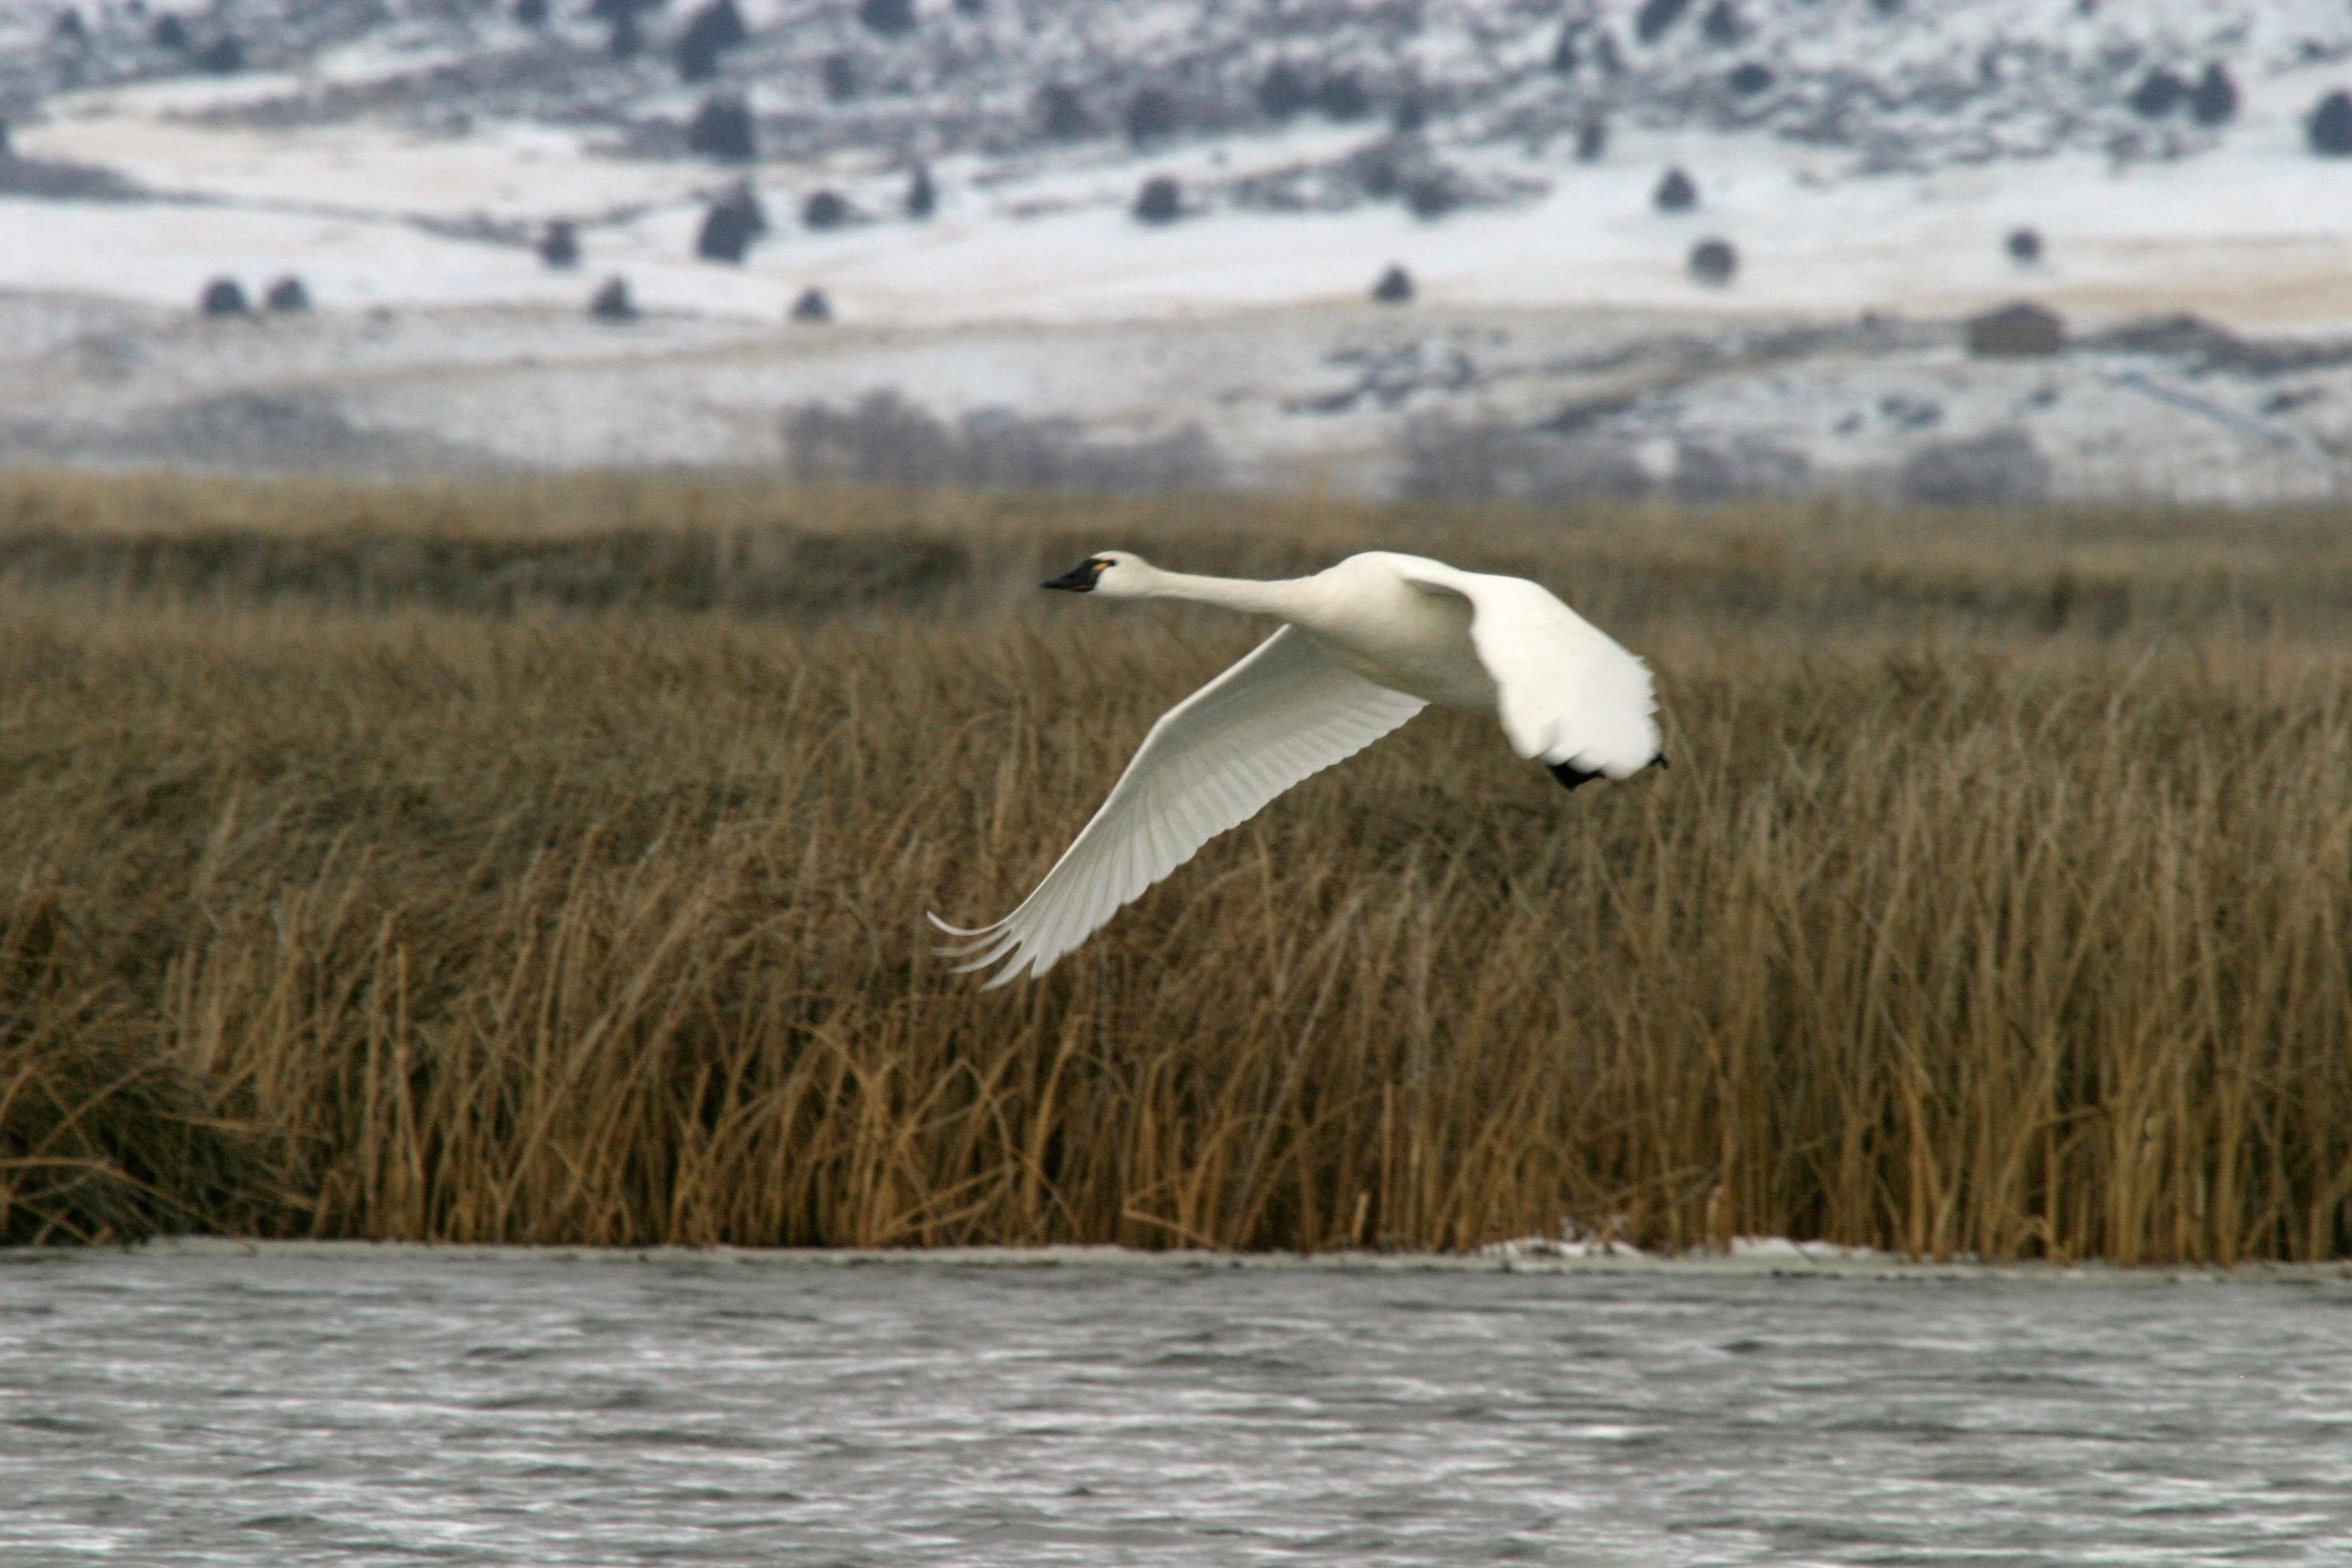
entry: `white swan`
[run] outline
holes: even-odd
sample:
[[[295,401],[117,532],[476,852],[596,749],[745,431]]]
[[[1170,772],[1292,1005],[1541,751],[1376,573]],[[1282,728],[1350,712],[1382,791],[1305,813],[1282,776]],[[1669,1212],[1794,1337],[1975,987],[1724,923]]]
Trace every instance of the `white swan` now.
[[[1004,961],[989,989],[1045,971],[1217,835],[1244,822],[1282,792],[1398,728],[1428,704],[1496,714],[1515,750],[1544,763],[1570,790],[1598,776],[1623,779],[1661,756],[1652,677],[1643,663],[1532,581],[1465,572],[1433,560],[1391,552],[1358,553],[1311,577],[1267,583],[1166,573],[1129,552],[1104,552],[1042,586],[1114,597],[1181,599],[1274,616],[1286,623],[1257,648],[1159,720],[1098,811],[1025,901],[1001,921],[970,931],[928,917],[959,942],[939,951],[963,960],[959,973]]]

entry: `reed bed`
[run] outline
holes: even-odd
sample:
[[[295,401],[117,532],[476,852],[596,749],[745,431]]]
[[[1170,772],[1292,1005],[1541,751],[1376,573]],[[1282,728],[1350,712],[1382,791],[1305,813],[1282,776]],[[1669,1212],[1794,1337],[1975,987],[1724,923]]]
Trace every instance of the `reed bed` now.
[[[1581,566],[1662,677],[1674,768],[1566,795],[1477,720],[1434,712],[1216,842],[1040,983],[986,994],[929,953],[920,913],[990,918],[1019,898],[1087,816],[1156,714],[1249,645],[1250,628],[1185,612],[1014,597],[1015,576],[1084,532],[1070,502],[1039,503],[1034,538],[978,503],[899,527],[961,550],[935,585],[816,616],[800,600],[592,608],[184,584],[20,569],[0,615],[0,1238],[100,1240],[166,1229],[459,1241],[905,1246],[1070,1241],[1244,1248],[1460,1247],[1567,1227],[1670,1248],[1770,1233],[1945,1257],[2242,1261],[2352,1252],[2352,666],[2326,636],[2335,556],[2186,567],[2170,539],[2108,562],[2125,607],[2105,623],[2048,614],[2060,574],[2088,581],[2079,540],[2005,569],[1979,549],[1980,595],[1903,633],[1890,597],[1821,598],[1817,516],[1715,521],[1565,520],[1550,580]],[[1384,529],[1479,564],[1546,550],[1539,520],[1265,510],[1222,533],[1130,503],[1076,547],[1129,542],[1183,562],[1317,553]],[[1693,613],[1659,584],[1758,559],[1743,616]],[[1916,585],[1969,561],[1952,540],[1949,568],[1858,548],[1849,560]],[[2277,520],[2215,550],[2267,550],[2307,525]],[[87,515],[38,526],[86,539],[120,534]],[[267,555],[279,531],[256,523],[230,549]],[[836,521],[867,502],[795,499]]]

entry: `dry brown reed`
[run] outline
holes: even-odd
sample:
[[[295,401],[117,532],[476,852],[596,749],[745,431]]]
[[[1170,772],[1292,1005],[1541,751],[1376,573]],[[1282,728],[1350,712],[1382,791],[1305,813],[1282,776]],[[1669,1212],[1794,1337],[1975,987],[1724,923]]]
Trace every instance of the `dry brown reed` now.
[[[0,1238],[100,1238],[166,1229],[522,1242],[919,1245],[1068,1241],[1239,1247],[1463,1247],[1572,1225],[1669,1247],[1772,1233],[1932,1254],[2153,1260],[2336,1257],[2352,1246],[2352,664],[2332,642],[2352,604],[2341,528],[2277,517],[2209,541],[2186,521],[1874,519],[1815,512],[1546,519],[1263,504],[1202,526],[1177,505],[979,500],[761,496],[757,487],[538,486],[523,518],[485,521],[520,492],[302,491],[29,478],[0,489]],[[1602,614],[1660,669],[1674,768],[1566,796],[1476,720],[1434,713],[1219,840],[1038,984],[984,994],[927,953],[919,913],[991,917],[1021,894],[1087,814],[1155,714],[1248,645],[1251,629],[1206,616],[1015,595],[1035,562],[1115,542],[1219,568],[1321,556],[1378,538],[1486,565],[1527,564]],[[304,595],[300,576],[128,579],[21,549],[25,539],[207,539],[227,559],[267,560],[287,537],[353,561],[415,539],[572,540],[615,561],[613,527],[701,537],[714,553],[680,582],[799,574],[782,597],[571,598],[538,589],[478,604],[464,562],[409,571],[398,591]],[[761,532],[951,545],[949,566],[819,620],[821,567],[746,566]]]

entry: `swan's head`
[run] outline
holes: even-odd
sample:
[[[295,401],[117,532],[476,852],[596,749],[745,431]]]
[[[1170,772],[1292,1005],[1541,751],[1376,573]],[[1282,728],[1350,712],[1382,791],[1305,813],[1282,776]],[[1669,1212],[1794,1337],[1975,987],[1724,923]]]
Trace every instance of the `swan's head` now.
[[[1094,553],[1068,572],[1042,583],[1041,587],[1083,593],[1098,592],[1108,597],[1143,597],[1154,569],[1139,556],[1128,552],[1111,551]]]

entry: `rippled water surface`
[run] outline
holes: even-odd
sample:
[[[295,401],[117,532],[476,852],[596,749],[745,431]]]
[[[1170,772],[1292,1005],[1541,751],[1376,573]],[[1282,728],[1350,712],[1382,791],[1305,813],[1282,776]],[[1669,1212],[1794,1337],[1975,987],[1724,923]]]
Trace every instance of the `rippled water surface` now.
[[[119,1254],[0,1258],[0,1563],[2352,1563],[2352,1287],[2341,1283],[2101,1285],[1993,1279],[1937,1280],[738,1263],[394,1254],[383,1258]]]

